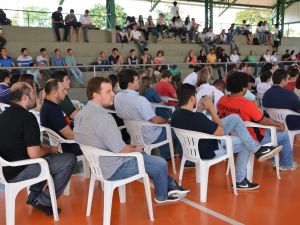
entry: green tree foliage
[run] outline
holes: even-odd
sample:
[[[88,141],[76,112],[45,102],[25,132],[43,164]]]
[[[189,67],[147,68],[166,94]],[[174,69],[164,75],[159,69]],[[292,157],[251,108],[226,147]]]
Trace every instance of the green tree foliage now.
[[[92,18],[92,23],[98,27],[102,28],[100,29],[105,29],[106,25],[106,6],[104,5],[97,4],[92,8],[90,9],[90,13],[89,13]],[[116,4],[115,6],[116,20],[116,25],[118,25],[123,26],[125,22],[127,14],[124,9],[124,8],[119,5]]]
[[[268,24],[271,24],[271,12],[272,11],[268,10],[250,9],[252,8],[242,11],[237,13],[235,19],[235,23],[238,24],[242,24],[242,23],[243,20],[247,20],[251,25],[255,25],[258,24],[259,21],[268,21]]]
[[[26,6],[28,7],[24,7],[23,17],[24,25],[26,25],[32,27],[50,27],[51,25],[51,14],[48,13],[49,9],[41,7],[31,6]]]

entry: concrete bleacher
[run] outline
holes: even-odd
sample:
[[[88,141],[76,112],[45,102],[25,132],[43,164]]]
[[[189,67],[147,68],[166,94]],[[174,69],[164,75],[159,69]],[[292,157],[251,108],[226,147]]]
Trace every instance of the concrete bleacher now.
[[[6,48],[10,57],[16,58],[20,53],[20,49],[24,47],[28,48],[32,57],[35,58],[39,53],[40,48],[44,47],[48,50],[49,56],[54,55],[54,49],[59,48],[64,56],[68,48],[72,48],[77,58],[77,63],[86,65],[97,60],[99,51],[105,51],[108,57],[111,53],[112,48],[117,47],[126,59],[129,54],[129,50],[133,48],[137,50],[136,46],[132,43],[127,44],[113,43],[112,32],[105,30],[89,30],[89,43],[83,42],[83,38],[80,43],[74,42],[56,42],[55,36],[53,30],[50,28],[33,28],[23,27],[3,26],[3,35],[7,41]],[[151,55],[154,56],[158,50],[162,50],[166,53],[164,57],[167,64],[173,64],[184,63],[186,59],[189,50],[194,50],[195,55],[198,55],[203,46],[196,44],[182,44],[180,39],[168,38],[158,41],[151,38],[148,45]],[[267,48],[272,51],[272,46],[260,45],[247,45],[245,36],[235,36],[234,39],[240,48],[241,58],[242,59],[252,50],[258,61]],[[295,50],[297,53],[299,49],[299,38],[285,38],[282,39],[282,44],[279,49],[279,54],[283,55],[286,49]],[[193,71],[189,69],[188,65],[178,65],[179,68],[183,77],[184,77]],[[94,75],[94,73],[89,71],[90,72],[84,72],[85,79],[86,81]],[[112,72],[97,72],[95,76],[107,76]],[[229,55],[230,52],[230,45],[216,45],[218,46],[222,46]],[[63,30],[61,28],[61,38],[63,34]],[[73,80],[72,82],[72,86],[76,86]],[[74,41],[76,37],[76,34],[74,34]]]

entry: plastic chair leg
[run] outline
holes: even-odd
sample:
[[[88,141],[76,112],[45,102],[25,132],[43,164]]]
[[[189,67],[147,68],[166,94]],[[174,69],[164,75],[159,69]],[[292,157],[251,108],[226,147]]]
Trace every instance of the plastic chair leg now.
[[[71,195],[70,194],[70,184],[71,180],[70,179],[64,191],[64,195],[67,196]]]
[[[186,163],[186,159],[183,157],[181,161],[180,169],[179,176],[179,180],[178,182],[181,186],[183,176],[185,161]]]
[[[87,160],[85,159],[83,159],[83,166],[84,176],[85,178],[89,178],[90,176],[90,168]]]
[[[148,175],[145,175],[145,177],[143,177],[143,180],[145,191],[147,201],[149,216],[151,221],[154,221],[153,211],[152,202],[151,196],[150,183]]]
[[[104,206],[103,221],[103,225],[110,225],[111,215],[112,202],[113,192],[114,190],[112,186],[108,182],[104,182]]]
[[[200,183],[201,181],[201,177],[200,168],[201,168],[199,163],[196,163],[195,165],[196,167],[195,168],[196,182],[196,183]]]
[[[46,180],[48,181],[48,185],[51,201],[53,213],[54,220],[57,221],[59,220],[57,207],[57,203],[55,189],[53,181],[51,177],[50,177]]]
[[[201,178],[200,187],[200,202],[206,202],[207,198],[208,179],[209,169],[210,168],[206,165],[201,165],[200,172],[200,180]]]
[[[95,182],[95,177],[92,175],[91,175],[89,187],[88,200],[87,205],[86,216],[90,216],[92,203],[93,197],[94,188]]]
[[[275,158],[276,173],[277,178],[280,179],[281,179],[280,175],[279,164],[279,154],[277,154],[277,156],[276,154],[274,158]]]
[[[118,187],[119,193],[120,203],[125,203],[126,201],[126,187],[127,186],[123,185]]]
[[[15,187],[9,186],[11,185],[6,185],[5,188],[5,196],[6,214],[6,225],[15,225],[15,200],[17,192],[16,194],[14,188]]]
[[[251,154],[247,163],[247,178],[251,183],[253,179],[253,175],[254,159],[254,154]]]
[[[231,177],[232,181],[233,189],[234,194],[237,195],[236,184],[236,175],[235,170],[234,159],[233,157],[228,159],[228,163],[230,167]]]

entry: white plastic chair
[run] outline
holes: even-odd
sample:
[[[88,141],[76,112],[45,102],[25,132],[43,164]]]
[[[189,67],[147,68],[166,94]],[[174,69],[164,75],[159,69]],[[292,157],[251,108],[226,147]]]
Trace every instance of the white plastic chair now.
[[[257,93],[256,97],[257,101],[257,103],[259,107],[263,112],[264,110],[264,106],[263,108],[262,102],[263,94]]]
[[[28,111],[31,112],[36,118],[39,125],[40,131],[40,138],[41,142],[43,142],[44,136],[45,129],[42,125],[41,127],[40,116],[40,112],[33,110]]]
[[[11,106],[9,105],[4,103],[0,103],[0,113],[1,113],[6,109],[4,108],[8,108]]]
[[[288,115],[292,115],[299,116],[300,118],[300,113],[295,112],[287,109],[281,109],[269,108],[265,108],[266,111],[269,115],[271,119],[278,121],[284,124],[288,133],[290,141],[290,143],[293,149],[294,139],[294,138],[296,134],[300,134],[300,130],[289,130],[286,123],[286,118]]]
[[[164,102],[173,101],[178,102],[178,100],[174,98],[166,96],[160,96],[161,98]]]
[[[96,179],[100,181],[104,184],[104,206],[103,225],[110,225],[111,216],[112,200],[114,189],[118,187],[119,189],[120,202],[125,204],[126,200],[126,189],[125,185],[134,181],[141,179],[143,179],[145,189],[148,208],[149,216],[151,221],[154,221],[152,203],[151,195],[149,178],[145,170],[144,164],[143,157],[140,153],[115,153],[108,151],[85,145],[80,145],[81,149],[89,163],[91,170],[91,175],[89,189],[88,200],[87,205],[86,216],[90,216],[93,197],[94,187]],[[106,180],[103,176],[99,159],[101,157],[108,157],[135,157],[137,160],[138,169],[139,173],[135,175],[125,179],[112,181]]]
[[[179,182],[181,185],[182,180],[185,162],[188,160],[195,163],[196,167],[196,182],[198,183],[200,182],[200,202],[206,202],[207,198],[207,194],[208,180],[209,170],[210,166],[214,165],[227,159],[229,160],[230,170],[232,179],[233,189],[234,194],[237,195],[236,186],[236,181],[234,160],[232,146],[232,141],[230,136],[216,136],[204,133],[175,128],[173,128],[177,136],[181,143],[183,150],[183,154],[181,162],[179,177]],[[224,155],[216,158],[210,159],[201,159],[198,147],[198,143],[200,139],[209,139],[224,140],[226,141],[227,153]]]
[[[172,114],[175,110],[175,107],[173,106],[163,104],[157,103],[151,103],[151,105],[154,111],[157,109],[155,108],[161,108],[168,109],[172,110]]]
[[[269,129],[271,134],[271,141],[268,143],[263,145],[266,146],[277,146],[277,140],[276,131],[276,127],[272,126],[267,126],[251,122],[244,122],[245,126],[248,127],[254,127],[258,128]],[[247,166],[247,178],[251,183],[253,179],[254,161],[254,154],[251,154],[248,161]],[[278,179],[281,179],[280,175],[279,164],[279,154],[276,154],[275,157],[276,175]],[[226,175],[228,175],[229,171],[229,166],[228,164]]]
[[[168,144],[169,144],[170,153],[173,170],[173,173],[176,174],[176,169],[174,153],[173,141],[172,137],[171,128],[169,124],[157,124],[146,121],[136,120],[128,120],[124,119],[124,121],[127,131],[129,134],[131,138],[131,144],[134,145],[143,145],[144,147],[144,152],[151,155],[151,151],[156,148],[163,145]],[[167,139],[161,142],[153,144],[147,144],[144,142],[143,133],[143,127],[161,127],[166,129],[166,131]]]
[[[0,157],[0,183],[4,183],[5,187],[5,193],[6,215],[6,225],[15,225],[15,200],[17,195],[22,189],[45,180],[47,180],[47,182],[51,199],[52,208],[53,212],[54,220],[57,221],[59,220],[57,208],[55,189],[52,177],[50,174],[48,165],[47,161],[41,158],[33,159],[22,160],[13,162],[9,162]],[[36,177],[31,179],[13,183],[8,183],[5,178],[3,174],[3,167],[9,166],[10,167],[14,167],[28,165],[32,164],[39,164],[41,168],[41,173]]]
[[[83,109],[84,108],[84,104],[77,100],[71,100],[71,101],[76,108]]]
[[[49,137],[50,145],[53,146],[58,146],[58,152],[63,153],[61,145],[63,143],[67,143],[69,144],[76,143],[75,140],[67,140],[63,138],[51,129],[44,127],[46,128],[44,128]],[[82,161],[83,165],[83,169],[84,177],[86,178],[90,177],[90,172],[89,168],[88,163],[84,155],[79,155],[81,156],[77,156],[77,162],[78,162]],[[65,189],[64,194],[65,195],[69,195],[70,193],[70,180],[69,182]]]

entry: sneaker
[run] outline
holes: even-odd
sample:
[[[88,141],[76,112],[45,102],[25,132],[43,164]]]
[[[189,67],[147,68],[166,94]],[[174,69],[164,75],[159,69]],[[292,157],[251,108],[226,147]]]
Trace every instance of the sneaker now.
[[[291,166],[279,166],[279,169],[282,171],[290,170],[294,170],[298,168],[298,163],[294,162],[293,162]]]
[[[34,202],[33,204],[32,202],[32,207],[38,210],[43,212],[44,213],[48,216],[52,216],[53,215],[53,211],[51,206],[45,206],[40,204],[36,202]],[[59,208],[57,208],[59,214],[61,211],[61,209]]]
[[[190,192],[190,190],[188,189],[186,189],[181,186],[175,181],[174,180],[175,184],[176,185],[170,186],[169,185],[168,192],[168,196],[171,197],[180,198],[184,196]]]
[[[190,161],[186,161],[184,167],[187,168],[195,168],[195,163]]]
[[[268,146],[261,146],[255,154],[255,155],[259,162],[262,162],[273,157],[282,150],[283,147],[281,145],[279,146],[274,147]]]
[[[180,200],[180,198],[178,197],[168,196],[168,198],[164,200],[159,200],[154,197],[154,201],[159,204],[164,203],[176,202]]]
[[[246,177],[244,180],[238,183],[237,181],[236,186],[237,190],[243,190],[247,191],[248,190],[254,190],[259,188],[261,186],[258,184],[249,182],[247,179]]]

